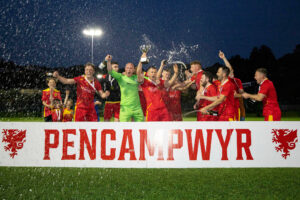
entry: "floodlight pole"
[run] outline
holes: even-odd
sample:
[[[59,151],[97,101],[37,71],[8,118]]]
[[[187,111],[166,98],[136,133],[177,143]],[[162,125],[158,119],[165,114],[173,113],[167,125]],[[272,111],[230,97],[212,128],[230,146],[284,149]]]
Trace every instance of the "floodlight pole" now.
[[[93,64],[93,39],[94,35],[92,33],[92,41],[91,50],[91,54],[92,60],[91,58]]]
[[[102,35],[102,30],[100,29],[85,29],[83,32],[83,34],[93,37],[90,39],[92,39],[91,48],[91,61],[93,64],[93,56],[94,58],[93,53],[93,45],[94,41],[92,40],[94,40],[94,36],[98,36]]]

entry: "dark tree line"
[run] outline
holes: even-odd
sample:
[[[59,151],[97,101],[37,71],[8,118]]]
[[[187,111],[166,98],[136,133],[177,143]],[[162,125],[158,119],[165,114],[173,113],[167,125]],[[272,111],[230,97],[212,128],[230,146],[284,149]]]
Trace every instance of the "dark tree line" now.
[[[300,86],[299,81],[300,75],[299,71],[300,65],[300,44],[295,47],[292,53],[287,54],[278,59],[276,59],[270,48],[264,45],[258,48],[258,47],[253,48],[249,58],[242,58],[238,55],[231,57],[229,60],[233,67],[235,76],[241,79],[243,83],[246,82],[254,81],[254,74],[256,69],[262,67],[266,68],[268,71],[268,76],[271,81],[273,81],[277,91],[279,100],[281,104],[299,104],[300,100],[300,95],[298,91],[300,91]],[[221,64],[217,63],[207,68],[206,69],[215,73],[217,69]]]

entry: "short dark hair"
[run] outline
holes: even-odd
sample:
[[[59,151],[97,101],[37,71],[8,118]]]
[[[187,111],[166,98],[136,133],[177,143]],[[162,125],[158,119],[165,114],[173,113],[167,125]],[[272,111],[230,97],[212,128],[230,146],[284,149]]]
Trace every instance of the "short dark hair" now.
[[[208,78],[209,83],[212,83],[213,81],[213,74],[212,73],[208,71],[204,71],[203,74],[204,75]]]
[[[261,73],[265,75],[266,76],[267,76],[267,72],[268,73],[266,68],[258,68],[256,71]]]
[[[147,68],[147,73],[150,69],[154,69],[157,70],[155,66],[151,66]]]
[[[50,81],[50,80],[54,80],[56,82],[58,81],[53,77],[48,77],[47,79],[46,77],[46,81],[47,85]]]
[[[115,61],[112,61],[111,64],[112,66],[114,64],[119,65],[119,63]]]
[[[85,64],[84,68],[86,68],[88,66],[92,66],[93,68],[94,69],[95,69],[95,65],[93,63],[89,62]]]
[[[202,68],[201,62],[197,60],[195,60],[191,62],[190,65],[193,65],[197,64],[201,66]]]
[[[162,70],[170,73],[171,73],[171,70],[167,68],[165,68]]]
[[[223,66],[218,67],[222,69],[222,70],[226,75],[228,77],[230,73],[230,69],[228,67],[224,66]]]
[[[218,78],[218,76],[214,73],[212,73],[212,78],[217,80]]]

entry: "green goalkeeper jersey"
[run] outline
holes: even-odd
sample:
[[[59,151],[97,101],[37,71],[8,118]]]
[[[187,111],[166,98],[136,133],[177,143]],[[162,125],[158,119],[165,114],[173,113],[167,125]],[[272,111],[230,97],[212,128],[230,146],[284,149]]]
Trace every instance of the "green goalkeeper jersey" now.
[[[112,75],[113,79],[114,78],[117,80],[120,87],[121,95],[121,101],[120,105],[122,106],[126,106],[127,108],[134,109],[138,109],[141,107],[140,102],[138,91],[138,88],[139,84],[137,80],[137,75],[132,75],[131,77],[127,77],[127,76],[120,73],[116,72],[113,70],[108,73]]]

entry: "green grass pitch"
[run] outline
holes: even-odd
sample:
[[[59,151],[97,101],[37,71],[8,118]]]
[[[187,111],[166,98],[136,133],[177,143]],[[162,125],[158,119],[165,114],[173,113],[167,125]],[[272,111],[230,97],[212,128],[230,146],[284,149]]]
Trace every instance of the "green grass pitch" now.
[[[1,199],[300,199],[300,168],[252,168],[246,169],[242,168],[230,169],[108,169],[86,168],[28,168],[0,167],[0,195]]]

